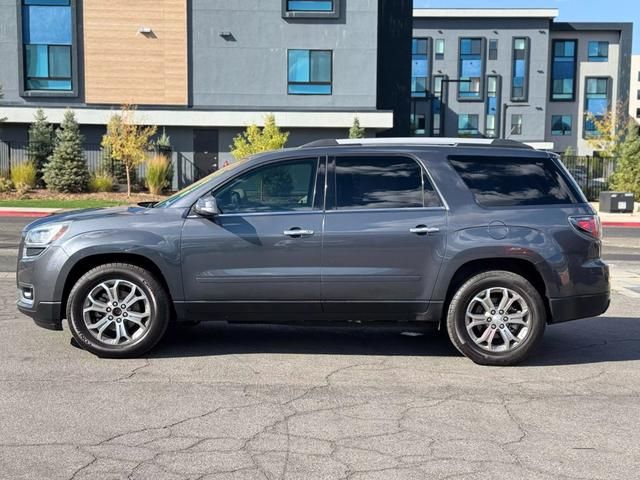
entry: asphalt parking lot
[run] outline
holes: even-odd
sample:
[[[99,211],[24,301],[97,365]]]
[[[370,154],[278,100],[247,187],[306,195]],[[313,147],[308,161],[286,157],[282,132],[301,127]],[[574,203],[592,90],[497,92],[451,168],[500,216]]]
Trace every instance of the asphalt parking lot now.
[[[640,281],[640,230],[607,229],[604,257],[614,265],[615,289],[612,307],[603,317],[549,327],[541,347],[527,364],[512,368],[479,367],[459,355],[444,338],[435,335],[407,336],[396,330],[205,325],[173,331],[146,360],[100,360],[70,344],[70,333],[41,330],[14,308],[15,245],[24,220],[0,219],[0,273],[0,354],[0,479],[355,479],[638,479],[640,462]]]

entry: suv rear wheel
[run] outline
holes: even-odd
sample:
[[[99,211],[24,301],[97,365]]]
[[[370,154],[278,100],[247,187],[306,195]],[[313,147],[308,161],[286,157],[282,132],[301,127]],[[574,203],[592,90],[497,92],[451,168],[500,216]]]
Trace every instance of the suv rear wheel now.
[[[454,295],[449,306],[447,318],[447,331],[452,342],[459,351],[476,363],[484,365],[506,366],[519,363],[536,347],[543,335],[546,323],[546,313],[541,295],[530,282],[521,276],[507,271],[491,271],[476,275],[465,282]]]
[[[67,317],[72,335],[81,347],[101,357],[122,358],[141,356],[155,346],[164,334],[170,319],[170,307],[168,295],[163,287],[151,273],[140,267],[131,264],[113,263],[99,266],[91,270],[81,277],[72,288],[67,305]]]

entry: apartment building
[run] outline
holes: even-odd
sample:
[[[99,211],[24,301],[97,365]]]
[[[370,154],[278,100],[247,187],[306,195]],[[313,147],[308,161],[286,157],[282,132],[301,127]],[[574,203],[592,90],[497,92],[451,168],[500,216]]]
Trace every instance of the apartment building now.
[[[640,123],[640,55],[633,55],[631,63],[630,82],[629,105],[629,114],[630,118],[633,118]]]
[[[174,149],[187,157],[202,171],[209,171],[232,159],[228,151],[234,137],[251,123],[262,123],[267,113],[274,113],[278,124],[290,132],[289,147],[320,138],[345,137],[356,116],[369,135],[382,131],[408,130],[409,97],[396,93],[408,91],[410,64],[411,1],[379,0],[137,0],[0,0],[0,78],[4,95],[0,105],[8,121],[1,127],[0,140],[26,142],[28,125],[37,107],[43,107],[51,122],[59,122],[66,107],[74,108],[88,143],[99,143],[110,114],[122,104],[137,105],[137,120],[164,128],[171,137]],[[394,126],[394,110],[405,112]],[[400,75],[389,75],[387,68]]]
[[[415,9],[412,46],[411,113],[411,131],[414,136],[454,136],[477,135],[538,143],[559,153],[571,148],[580,154],[593,154],[587,139],[595,134],[593,118],[603,116],[618,103],[627,108],[632,34],[632,23],[563,23],[555,21],[559,11],[555,9]]]

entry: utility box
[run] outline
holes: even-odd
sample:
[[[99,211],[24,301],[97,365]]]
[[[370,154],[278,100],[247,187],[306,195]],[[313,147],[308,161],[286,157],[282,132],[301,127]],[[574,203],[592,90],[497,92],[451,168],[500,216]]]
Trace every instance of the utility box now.
[[[611,213],[633,213],[635,197],[633,193],[625,192],[620,192],[602,191],[600,195],[599,203],[600,207],[600,212]]]

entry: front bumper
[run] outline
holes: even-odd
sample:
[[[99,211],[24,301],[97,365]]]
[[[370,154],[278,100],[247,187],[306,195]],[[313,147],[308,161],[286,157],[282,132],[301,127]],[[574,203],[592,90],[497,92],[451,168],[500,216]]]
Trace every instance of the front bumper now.
[[[58,246],[51,246],[39,255],[34,257],[22,257],[22,245],[20,249],[16,276],[18,291],[18,300],[16,304],[19,311],[33,319],[37,325],[47,329],[58,330],[62,329],[62,313],[61,309],[62,291],[60,280],[63,267],[68,259],[66,252]],[[32,299],[26,299],[21,293],[24,286],[32,289]]]
[[[585,318],[596,317],[606,312],[610,304],[610,291],[598,294],[573,296],[561,298],[551,298],[549,301],[551,313],[550,323],[558,323]]]

